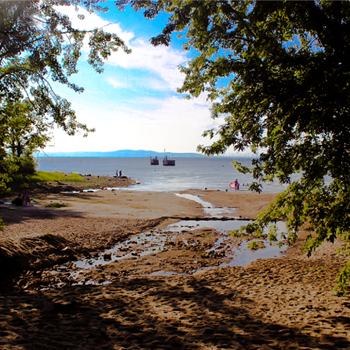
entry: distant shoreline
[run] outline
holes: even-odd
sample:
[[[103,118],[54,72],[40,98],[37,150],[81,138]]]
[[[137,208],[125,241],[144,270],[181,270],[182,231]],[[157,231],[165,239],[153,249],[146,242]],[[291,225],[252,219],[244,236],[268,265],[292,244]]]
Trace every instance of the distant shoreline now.
[[[48,157],[57,158],[149,158],[155,156],[162,158],[165,154],[174,158],[239,158],[237,159],[243,158],[245,159],[254,158],[250,155],[234,155],[208,156],[198,153],[190,153],[168,152],[159,152],[143,150],[118,150],[120,151],[100,152],[60,152],[44,153],[42,152],[33,154],[37,158],[44,158]]]

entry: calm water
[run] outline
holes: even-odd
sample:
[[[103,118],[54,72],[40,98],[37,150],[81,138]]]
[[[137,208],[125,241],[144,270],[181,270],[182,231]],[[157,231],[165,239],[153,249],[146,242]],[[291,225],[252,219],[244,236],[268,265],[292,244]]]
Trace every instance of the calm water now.
[[[240,174],[234,169],[231,163],[234,160],[239,160],[245,165],[250,166],[250,160],[224,157],[206,158],[176,158],[176,166],[163,166],[160,158],[160,165],[151,167],[149,158],[60,158],[46,157],[37,159],[38,167],[39,170],[98,175],[107,175],[111,176],[115,175],[116,171],[122,170],[123,175],[127,176],[137,181],[139,183],[131,188],[135,190],[156,191],[177,191],[193,189],[224,190],[235,191],[228,186],[237,178],[241,185],[240,190],[247,190],[248,186],[242,185],[252,181],[251,176]],[[287,187],[275,183],[269,183],[263,185],[263,191],[271,193],[279,192]]]
[[[39,170],[98,175],[105,175],[114,176],[117,170],[122,170],[123,174],[139,182],[130,189],[153,191],[178,191],[192,189],[222,190],[235,191],[228,186],[237,178],[241,184],[240,190],[247,190],[249,186],[242,186],[245,183],[251,182],[252,178],[248,175],[239,174],[232,165],[233,158],[176,158],[176,166],[170,167],[160,165],[151,167],[149,158],[48,158],[37,158]],[[164,232],[160,231],[144,232],[137,235],[100,254],[95,260],[83,260],[74,262],[75,270],[70,276],[79,276],[82,271],[87,268],[94,268],[98,265],[110,263],[109,259],[105,259],[105,254],[109,254],[112,261],[133,256],[133,245],[138,249],[141,245],[143,250],[141,255],[153,254],[166,249],[165,243],[174,236],[169,235],[169,231],[175,234],[183,230],[190,230],[200,227],[212,227],[219,231],[231,231],[249,222],[241,220],[209,221],[205,220],[204,222],[194,221],[184,221],[168,226]],[[260,249],[254,253],[247,249],[247,242],[243,242],[240,249],[234,249],[226,256],[232,258],[229,262],[219,266],[245,266],[256,259],[277,257],[283,249],[267,244],[265,249]],[[212,217],[220,217],[226,213],[227,208],[216,208],[210,203],[181,194],[177,195],[193,200],[197,200]],[[271,183],[264,186],[264,192],[279,192],[284,188],[277,184]],[[225,237],[221,237],[215,243],[213,250],[222,249],[221,244],[229,244]],[[66,268],[62,265],[55,274],[56,278],[62,269],[66,279]],[[166,275],[174,272],[158,271],[152,274]],[[241,162],[248,166],[251,160],[241,159]],[[132,250],[124,253],[123,247],[128,247]],[[93,280],[86,283],[97,284]]]

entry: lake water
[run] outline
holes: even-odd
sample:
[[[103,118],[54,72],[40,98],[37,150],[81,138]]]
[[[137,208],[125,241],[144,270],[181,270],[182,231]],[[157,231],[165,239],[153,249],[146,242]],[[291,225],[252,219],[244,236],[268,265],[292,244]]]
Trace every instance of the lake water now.
[[[74,158],[66,157],[62,158],[48,157],[43,158],[37,158],[38,170],[85,174],[114,176],[117,170],[122,172],[122,174],[133,179],[139,183],[131,189],[145,191],[179,191],[193,189],[224,190],[235,191],[229,187],[229,184],[237,179],[241,185],[240,190],[248,190],[248,186],[243,185],[252,182],[252,177],[248,174],[244,175],[237,172],[230,163],[234,160],[241,161],[244,165],[251,166],[250,159],[242,158],[217,157],[193,158],[176,158],[176,166],[163,166],[160,158],[160,165],[151,167],[149,158]],[[263,192],[268,193],[277,193],[287,188],[275,182],[263,184]]]
[[[237,178],[241,185],[240,190],[247,191],[249,187],[242,185],[252,181],[251,176],[239,174],[233,167],[231,162],[238,159],[222,157],[210,158],[176,158],[176,166],[151,166],[148,158],[47,158],[37,158],[38,170],[85,174],[114,176],[117,170],[121,170],[123,174],[139,182],[137,185],[129,187],[130,189],[150,191],[179,191],[193,189],[202,189],[227,191],[236,191],[228,186]],[[209,203],[204,201],[200,198],[186,194],[176,194],[191,200],[195,200],[203,206],[205,212],[217,220],[192,221],[184,220],[169,226],[164,231],[144,232],[132,237],[110,249],[103,252],[95,259],[88,259],[74,262],[74,271],[69,275],[74,279],[76,284],[82,283],[79,279],[84,270],[109,263],[113,261],[133,257],[139,247],[143,247],[141,255],[154,254],[167,249],[166,242],[174,238],[179,231],[186,230],[192,230],[199,227],[210,227],[227,234],[217,240],[211,250],[223,249],[222,244],[231,248],[224,252],[230,261],[219,266],[244,266],[259,258],[269,258],[278,257],[285,248],[280,248],[276,245],[271,245],[265,241],[265,248],[252,253],[247,247],[248,242],[243,241],[239,249],[234,249],[227,233],[249,222],[242,220],[220,220],[230,208],[217,208]],[[264,192],[279,192],[286,188],[276,183],[264,184]],[[65,266],[61,266],[55,272],[55,279],[63,271],[65,278],[67,274]],[[243,165],[251,166],[249,159],[240,159]],[[175,274],[168,271],[158,271],[152,274]],[[95,280],[83,283],[99,284]],[[217,266],[207,266],[206,268],[214,268]],[[106,254],[111,258],[105,259]]]

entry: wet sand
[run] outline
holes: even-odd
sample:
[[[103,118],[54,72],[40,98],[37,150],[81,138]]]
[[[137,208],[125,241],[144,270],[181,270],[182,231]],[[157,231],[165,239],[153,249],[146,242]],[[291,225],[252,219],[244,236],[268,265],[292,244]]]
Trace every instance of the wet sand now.
[[[214,266],[225,260],[225,255],[207,256],[202,252],[215,241],[217,234],[214,230],[183,231],[166,251],[146,256],[136,255],[128,259],[101,266],[82,275],[78,279],[88,281],[92,278],[100,285],[74,285],[70,275],[71,265],[66,263],[66,270],[60,273],[58,267],[71,259],[87,257],[125,240],[132,235],[149,230],[157,230],[182,218],[201,218],[207,216],[199,204],[170,193],[122,191],[72,194],[38,194],[38,203],[33,207],[26,208],[2,209],[0,213],[8,227],[0,234],[1,260],[1,271],[12,270],[23,268],[28,270],[13,279],[14,284],[0,294],[0,349],[343,349],[350,348],[350,308],[349,297],[336,297],[333,291],[337,274],[346,259],[334,253],[335,248],[341,246],[341,242],[325,244],[309,259],[299,251],[304,237],[279,259],[261,259],[246,266],[212,268],[198,271],[198,267]],[[214,191],[190,191],[190,193],[218,206],[237,208],[230,216],[252,218],[272,201],[275,195]],[[44,208],[44,204],[57,202],[70,205],[60,209]],[[195,247],[185,244],[192,240],[196,242]],[[163,271],[163,275],[151,275],[157,271]]]

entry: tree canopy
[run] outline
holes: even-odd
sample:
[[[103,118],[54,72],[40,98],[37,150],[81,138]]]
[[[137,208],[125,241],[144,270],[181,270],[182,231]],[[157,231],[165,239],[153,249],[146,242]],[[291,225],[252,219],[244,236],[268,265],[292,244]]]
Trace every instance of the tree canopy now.
[[[350,184],[349,180],[350,160],[350,1],[283,1],[183,0],[165,1],[125,0],[116,2],[120,9],[129,4],[136,10],[144,10],[145,17],[152,18],[164,10],[172,16],[160,35],[150,40],[155,45],[169,45],[173,33],[185,33],[184,50],[191,50],[193,54],[187,65],[180,68],[185,74],[185,80],[179,91],[193,98],[205,93],[213,104],[213,117],[224,116],[226,121],[217,129],[204,131],[204,135],[212,139],[211,146],[199,146],[199,150],[208,155],[221,154],[231,146],[236,152],[250,149],[255,156],[252,169],[235,164],[236,168],[242,172],[251,172],[256,181],[251,185],[252,190],[260,191],[262,183],[275,179],[288,186],[266,212],[262,213],[253,224],[245,228],[249,232],[255,232],[280,219],[286,219],[288,231],[287,239],[289,243],[296,241],[299,230],[304,224],[311,233],[305,247],[309,254],[325,241],[333,241],[337,237],[350,242]],[[350,275],[350,262],[342,270],[339,280],[344,291]],[[300,173],[299,180],[291,181],[291,174]]]
[[[71,76],[78,73],[77,65],[82,55],[83,45],[89,45],[88,62],[100,74],[103,70],[103,64],[113,51],[121,49],[127,53],[131,52],[117,35],[106,32],[99,28],[88,31],[74,28],[68,16],[62,14],[58,9],[63,6],[82,6],[90,12],[108,10],[99,6],[99,0],[14,0],[6,1],[0,0],[0,128],[3,132],[0,141],[0,182],[5,186],[9,177],[10,169],[15,169],[11,163],[13,156],[19,157],[30,154],[37,148],[44,146],[49,139],[49,130],[55,125],[63,129],[70,135],[74,135],[77,130],[81,130],[86,133],[93,130],[78,121],[69,101],[59,96],[52,87],[52,82],[58,82],[79,93],[83,92],[83,88],[69,81]],[[80,20],[84,20],[83,15],[77,14]]]

